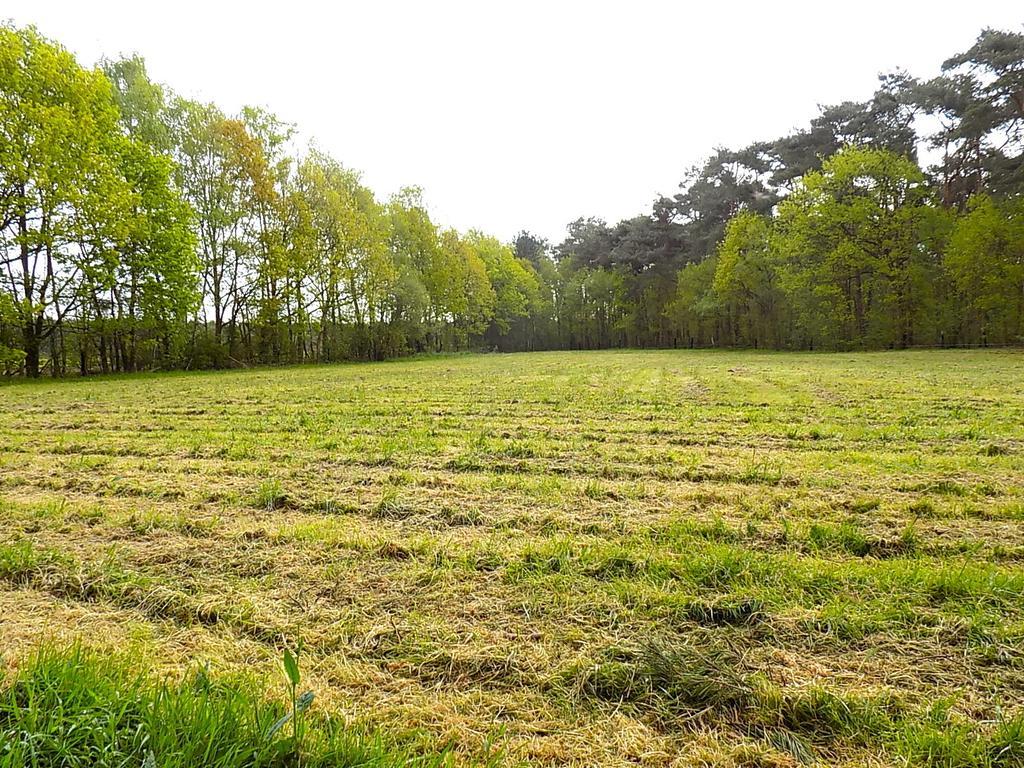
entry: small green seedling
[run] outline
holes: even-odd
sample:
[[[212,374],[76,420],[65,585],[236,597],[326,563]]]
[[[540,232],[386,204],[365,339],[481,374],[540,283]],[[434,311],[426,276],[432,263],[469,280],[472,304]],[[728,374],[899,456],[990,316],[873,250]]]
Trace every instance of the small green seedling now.
[[[304,732],[304,714],[312,704],[315,694],[311,691],[307,691],[299,695],[298,690],[301,680],[301,674],[299,664],[299,657],[301,653],[301,643],[293,653],[290,648],[285,648],[283,655],[283,664],[288,684],[291,704],[291,709],[271,726],[267,733],[267,738],[272,738],[290,721],[292,725],[291,746],[297,757],[301,760],[301,748]]]

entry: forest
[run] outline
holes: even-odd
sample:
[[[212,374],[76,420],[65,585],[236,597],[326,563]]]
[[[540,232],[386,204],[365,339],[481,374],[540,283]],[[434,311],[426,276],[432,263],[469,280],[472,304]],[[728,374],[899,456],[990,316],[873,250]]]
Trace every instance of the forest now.
[[[6,375],[53,375],[382,359],[428,351],[708,347],[814,350],[1016,345],[1024,341],[1024,33],[988,29],[924,80],[904,70],[882,75],[871,100],[823,106],[809,126],[737,149],[715,148],[706,161],[685,173],[675,196],[655,199],[650,210],[614,224],[593,217],[573,220],[560,244],[523,231],[510,243],[479,231],[457,232],[432,221],[422,190],[412,186],[382,200],[343,162],[296,140],[296,127],[261,107],[228,114],[215,105],[191,100],[150,79],[141,56],[102,61],[92,69],[34,29],[6,24],[0,28],[0,366]],[[676,129],[654,125],[651,136]]]

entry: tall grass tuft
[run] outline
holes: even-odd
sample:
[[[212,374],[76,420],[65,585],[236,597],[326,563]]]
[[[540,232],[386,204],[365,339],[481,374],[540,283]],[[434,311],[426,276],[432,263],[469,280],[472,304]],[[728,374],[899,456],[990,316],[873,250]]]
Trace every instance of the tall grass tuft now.
[[[275,479],[266,479],[261,483],[256,492],[254,503],[256,507],[269,511],[281,509],[287,506],[289,501],[288,496],[279,480]]]

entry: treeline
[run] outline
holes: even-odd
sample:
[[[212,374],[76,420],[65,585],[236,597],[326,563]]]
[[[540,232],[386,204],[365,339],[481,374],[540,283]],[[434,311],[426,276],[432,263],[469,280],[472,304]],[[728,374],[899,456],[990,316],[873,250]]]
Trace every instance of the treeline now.
[[[656,200],[651,212],[611,226],[598,219],[577,219],[557,246],[523,231],[510,245],[481,233],[446,230],[432,221],[416,187],[379,201],[352,170],[315,148],[297,148],[293,127],[262,109],[246,108],[236,115],[180,97],[150,80],[138,56],[83,69],[72,55],[34,30],[0,26],[0,371],[36,375],[384,358],[416,352],[479,348],[513,350],[626,346],[731,346],[848,349],[941,345],[1012,344],[1024,342],[1024,34],[986,30],[970,50],[947,61],[939,75],[923,82],[903,73],[885,75],[871,101],[826,107],[806,130],[734,151],[722,149],[685,177],[676,196]]]
[[[1024,342],[1024,34],[985,30],[969,50],[946,61],[937,77],[921,81],[902,71],[882,76],[869,102],[826,106],[805,130],[737,150],[721,149],[685,178],[677,195],[656,200],[650,213],[611,226],[594,218],[571,223],[568,238],[553,251],[573,287],[580,283],[593,311],[569,318],[572,345],[740,346],[803,349],[872,349],[914,346],[1017,344]]]
[[[293,128],[265,111],[251,107],[229,116],[213,105],[177,97],[149,79],[141,58],[105,61],[96,70],[83,69],[68,52],[29,29],[0,27],[0,228],[5,288],[0,306],[0,351],[8,371],[23,370],[27,375],[127,371],[138,369],[383,358],[418,350],[455,349],[530,335],[538,318],[549,314],[537,274],[506,245],[478,232],[461,234],[432,223],[417,189],[405,189],[386,202],[378,201],[356,174],[316,148],[291,155]]]

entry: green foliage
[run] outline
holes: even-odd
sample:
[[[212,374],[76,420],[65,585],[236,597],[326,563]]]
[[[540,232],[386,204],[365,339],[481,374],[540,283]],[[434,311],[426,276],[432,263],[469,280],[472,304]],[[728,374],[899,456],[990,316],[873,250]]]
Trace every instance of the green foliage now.
[[[883,150],[848,148],[826,161],[821,171],[805,175],[799,190],[779,206],[776,245],[781,272],[781,281],[795,308],[798,326],[808,340],[835,344],[904,347],[914,343],[914,331],[921,327],[922,304],[928,302],[928,289],[936,275],[936,259],[923,244],[925,229],[934,209],[927,204],[929,195],[922,172],[910,161]]]
[[[257,681],[246,679],[216,679],[203,670],[180,682],[158,682],[139,675],[119,659],[102,657],[80,649],[65,651],[44,649],[0,689],[0,765],[4,768],[56,765],[72,768],[101,765],[189,767],[201,765],[213,768],[304,765],[309,766],[369,766],[441,765],[442,759],[421,758],[387,745],[380,738],[349,730],[330,720],[316,720],[305,740],[279,738],[280,707],[259,698]],[[294,702],[292,712],[303,706],[301,698]]]
[[[777,347],[782,343],[779,310],[782,304],[771,240],[771,221],[750,211],[743,211],[730,221],[719,249],[712,288],[714,296],[722,306],[722,310],[733,326],[732,335],[738,344],[757,347],[760,342]]]
[[[472,231],[467,238],[484,264],[488,278],[494,292],[494,308],[491,321],[496,331],[495,337],[499,339],[509,333],[515,321],[527,316],[538,300],[539,284],[536,274],[530,267],[515,258],[512,248],[501,243],[497,239]]]
[[[167,339],[197,300],[191,212],[171,185],[172,163],[155,152],[142,136],[143,106],[132,110],[140,138],[120,129],[118,102],[109,80],[98,70],[83,70],[67,51],[39,36],[33,29],[0,28],[0,121],[4,135],[17,138],[0,148],[1,245],[11,271],[9,303],[13,302],[27,373],[39,374],[43,342],[53,339],[65,320],[74,319],[103,332],[102,357],[117,356],[123,369],[134,370],[141,328]],[[137,87],[145,72],[136,68],[122,78]],[[64,371],[64,359],[51,359],[54,374]],[[91,331],[78,340],[81,347],[89,343]]]
[[[0,292],[0,373],[6,372],[17,369],[21,364],[24,358],[24,352],[16,347],[18,342],[16,330],[17,309],[11,296]]]
[[[956,295],[968,309],[963,321],[973,335],[981,334],[995,341],[1021,342],[1024,338],[1024,302],[1020,299],[1024,292],[1024,197],[998,202],[985,194],[971,199],[967,212],[957,219],[945,255],[945,265],[956,291]]]

